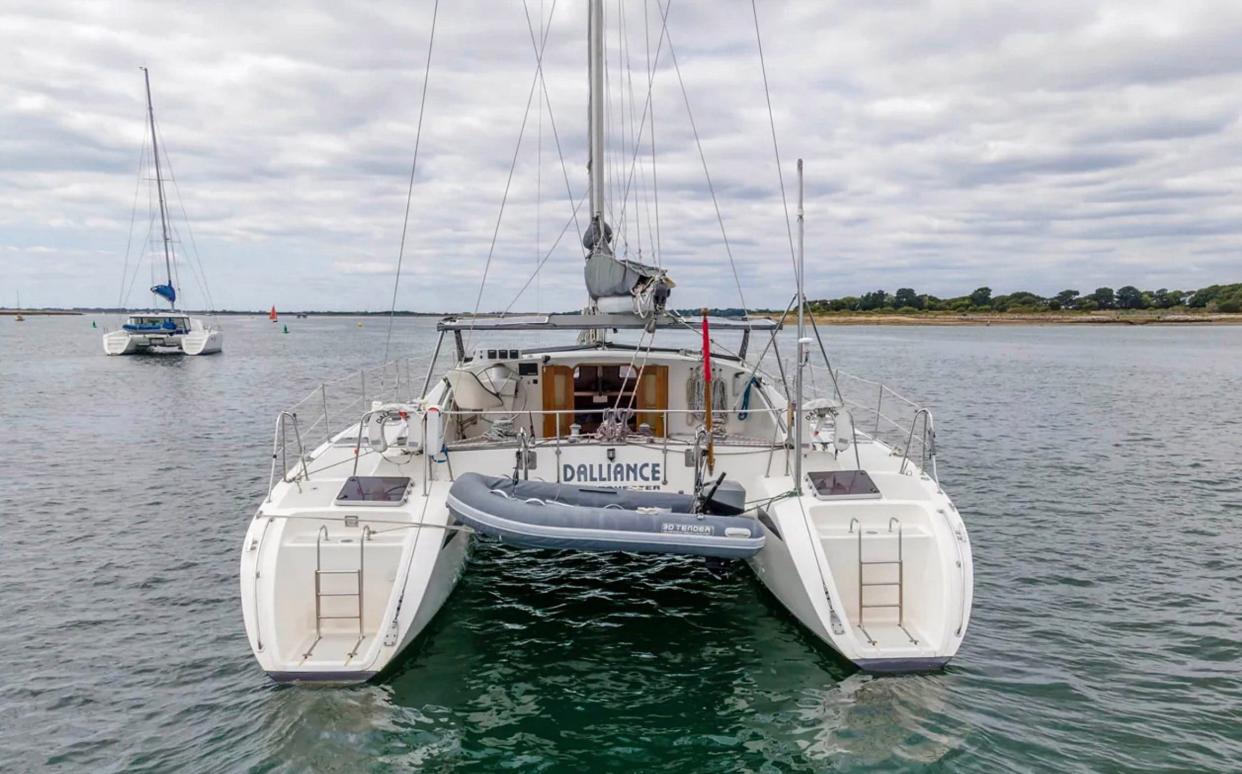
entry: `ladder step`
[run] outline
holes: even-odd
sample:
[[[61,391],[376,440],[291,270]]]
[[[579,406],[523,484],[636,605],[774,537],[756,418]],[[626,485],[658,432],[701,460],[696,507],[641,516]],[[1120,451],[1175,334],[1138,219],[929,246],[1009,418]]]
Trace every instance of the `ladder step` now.
[[[904,559],[902,551],[902,533],[900,527],[900,520],[895,517],[889,521],[889,531],[891,536],[896,538],[896,558],[892,560],[868,560],[863,557],[864,531],[859,523],[858,544],[858,626],[872,647],[878,643],[866,630],[863,625],[866,610],[895,609],[897,613],[897,625],[905,632],[904,621]],[[878,603],[870,604],[866,602],[865,591],[869,588],[897,589],[896,603]],[[892,581],[866,581],[866,568],[870,566],[897,567],[896,579]],[[894,522],[898,527],[896,534],[891,535]],[[913,642],[918,642],[906,631],[906,636]],[[885,572],[881,574],[891,578],[893,573]]]
[[[332,620],[357,621],[359,637],[348,657],[353,659],[366,636],[362,631],[364,620],[364,569],[366,543],[371,533],[369,527],[364,527],[358,546],[358,568],[346,570],[324,570],[320,565],[322,558],[320,551],[321,541],[328,537],[327,528],[322,527],[316,540],[316,567],[314,572],[315,609],[317,644],[322,638],[321,625],[323,621]],[[353,605],[344,604],[344,608],[354,607],[357,613],[347,615],[325,615],[322,607],[325,598],[353,598],[357,602]],[[356,590],[344,592],[324,592],[325,576],[353,576],[354,584],[336,582],[335,587],[353,585]],[[304,657],[309,657],[315,646],[313,645]]]

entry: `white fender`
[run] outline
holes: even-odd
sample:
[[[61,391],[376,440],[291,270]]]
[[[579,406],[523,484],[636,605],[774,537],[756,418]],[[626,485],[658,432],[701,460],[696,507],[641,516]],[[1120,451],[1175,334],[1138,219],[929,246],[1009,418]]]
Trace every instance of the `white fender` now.
[[[843,409],[836,413],[834,420],[834,446],[838,452],[842,452],[849,448],[853,442],[854,436],[854,425],[851,413]]]
[[[388,443],[384,431],[384,414],[380,413],[375,413],[370,416],[367,423],[367,433],[370,445],[373,450],[381,454],[388,449]]]

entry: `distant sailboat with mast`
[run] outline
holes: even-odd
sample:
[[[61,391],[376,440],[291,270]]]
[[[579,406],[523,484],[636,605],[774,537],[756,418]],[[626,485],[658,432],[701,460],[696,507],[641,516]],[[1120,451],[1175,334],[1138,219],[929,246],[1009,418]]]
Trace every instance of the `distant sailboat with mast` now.
[[[131,313],[119,330],[107,332],[103,337],[103,348],[107,355],[118,355],[155,352],[168,352],[195,355],[221,352],[224,334],[215,326],[176,310],[177,295],[173,269],[175,257],[169,219],[169,209],[159,149],[148,70],[142,67],[145,85],[156,193],[160,218],[164,281],[150,286],[150,292],[168,303],[169,310]],[[124,299],[127,276],[122,284],[122,306]]]

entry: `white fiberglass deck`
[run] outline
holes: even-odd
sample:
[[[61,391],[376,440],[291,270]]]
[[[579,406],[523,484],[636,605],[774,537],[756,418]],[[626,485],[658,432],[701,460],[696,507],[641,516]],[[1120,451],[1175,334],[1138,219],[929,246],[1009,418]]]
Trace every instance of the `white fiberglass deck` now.
[[[598,485],[693,491],[703,415],[684,385],[694,375],[695,358],[683,353],[652,354],[634,380],[655,372],[661,392],[633,411],[629,428],[569,433],[569,423],[587,425],[601,415],[589,394],[566,408],[547,408],[544,401],[560,399],[544,381],[572,374],[563,386],[593,384],[613,400],[635,397],[629,387],[609,381],[633,358],[632,350],[572,349],[541,352],[496,351],[506,362],[473,359],[456,369],[479,376],[482,392],[464,377],[437,379],[426,397],[412,402],[363,400],[371,419],[315,440],[315,448],[293,449],[305,426],[318,433],[328,422],[284,415],[278,428],[276,483],[254,519],[243,555],[243,600],[253,647],[262,665],[277,679],[339,681],[363,680],[382,670],[415,638],[447,597],[465,564],[469,534],[457,523],[444,500],[455,477],[467,471]],[[964,632],[970,605],[969,547],[960,518],[935,480],[912,460],[864,433],[843,453],[814,433],[803,452],[806,494],[791,496],[793,450],[787,441],[784,400],[763,375],[751,389],[746,413],[737,410],[752,370],[743,362],[721,358],[719,368],[727,409],[717,413],[716,468],[743,485],[769,540],[749,564],[778,599],[824,641],[852,662],[881,671],[936,667],[953,655]],[[409,479],[396,503],[339,503],[342,486],[354,475]],[[818,498],[810,480],[817,472],[866,470],[870,494]],[[371,375],[371,384],[402,381]]]

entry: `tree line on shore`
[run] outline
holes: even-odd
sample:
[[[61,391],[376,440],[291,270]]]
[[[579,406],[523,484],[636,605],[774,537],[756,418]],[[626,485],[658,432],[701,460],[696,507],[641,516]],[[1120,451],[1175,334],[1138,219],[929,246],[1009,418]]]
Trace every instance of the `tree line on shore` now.
[[[1196,290],[1176,290],[1172,289],[1142,290],[1130,285],[1115,289],[1103,286],[1085,294],[1075,289],[1068,289],[1048,298],[1025,290],[995,296],[990,287],[981,287],[964,296],[944,298],[918,293],[913,288],[900,288],[893,294],[881,289],[856,296],[808,300],[807,305],[812,312],[887,312],[910,313],[925,311],[970,312],[1017,312],[1127,310],[1200,310],[1209,312],[1242,313],[1242,283],[1210,286]]]

